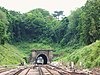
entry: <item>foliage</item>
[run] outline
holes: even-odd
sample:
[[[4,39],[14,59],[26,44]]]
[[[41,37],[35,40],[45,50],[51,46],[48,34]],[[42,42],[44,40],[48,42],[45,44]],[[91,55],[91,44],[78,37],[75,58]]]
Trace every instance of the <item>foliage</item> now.
[[[39,8],[29,11],[28,13],[20,14],[20,12],[10,11],[5,10],[7,9],[1,8],[1,9],[6,15],[7,19],[9,23],[8,31],[10,34],[10,38],[12,42],[28,41],[35,42],[43,42],[44,40],[48,41],[45,43],[58,43],[64,46],[66,45],[71,46],[75,44],[83,45],[87,45],[92,43],[100,39],[100,21],[99,23],[100,18],[99,7],[100,3],[99,0],[94,0],[96,1],[90,0],[88,0],[86,4],[82,7],[77,9],[77,10],[71,12],[71,16],[70,14],[69,16],[64,18],[60,21],[54,18],[53,17],[49,12],[44,9]],[[59,16],[63,14],[63,11],[55,11],[55,14]],[[7,27],[6,30],[5,32],[7,32]],[[4,27],[6,26],[2,24]],[[5,22],[0,22],[3,23]]]
[[[52,14],[55,18],[59,20],[60,18],[60,16],[64,16],[63,13],[65,11],[54,11],[54,14]]]
[[[6,34],[7,36],[7,31],[8,25],[7,27],[8,22],[6,16],[6,14],[0,10],[0,44],[4,44],[5,42],[6,37],[7,39]]]
[[[100,65],[99,61],[100,57],[98,57],[99,50],[98,42],[96,42],[97,46],[94,46],[93,44],[93,49],[89,47],[85,47],[78,50],[78,48],[85,46],[91,44],[97,40],[100,40],[100,0],[87,0],[86,4],[82,7],[77,9],[76,10],[71,12],[71,14],[67,17],[65,17],[61,20],[57,20],[55,17],[59,18],[60,15],[63,15],[63,11],[55,11],[52,17],[50,14],[47,10],[39,8],[32,10],[26,13],[21,14],[20,12],[13,11],[9,11],[6,9],[2,7],[0,7],[0,47],[2,43],[4,45],[6,41],[11,44],[15,44],[16,48],[17,46],[19,50],[23,52],[27,55],[30,53],[30,49],[34,47],[37,49],[38,48],[51,48],[51,46],[56,50],[55,53],[55,54],[64,55],[63,57],[58,57],[57,59],[61,58],[62,59],[67,59],[66,62],[67,60],[71,61],[73,60],[76,64],[80,61],[83,61],[87,67],[99,66]],[[82,55],[85,56],[83,60],[80,58],[83,58]],[[50,46],[50,47],[48,46],[49,44]],[[27,42],[29,43],[24,43]],[[89,60],[86,59],[88,58]],[[70,55],[71,53],[71,57]]]
[[[6,44],[2,46],[1,44],[0,47],[0,65],[9,65],[16,64],[20,64],[20,62],[24,61],[22,57],[24,57],[23,53],[19,52],[17,48],[12,45],[6,43]]]
[[[61,40],[61,44],[66,45],[67,45],[71,46],[75,44],[86,45],[90,44],[94,42],[95,42],[95,41],[100,39],[100,12],[99,14],[100,7],[100,1],[98,0],[93,1],[95,0],[88,0],[86,4],[84,4],[86,5],[82,7],[77,9],[77,10],[71,12],[71,15],[68,16],[69,23],[62,41]],[[64,22],[63,19],[62,21]],[[62,27],[62,24],[61,25]],[[63,35],[63,32],[62,33]]]
[[[26,56],[29,55],[30,55],[30,54],[33,49],[37,50],[40,49],[44,49],[46,50],[50,49],[54,49],[49,45],[48,45],[41,43],[37,43],[25,42],[21,42],[19,43],[15,43],[15,45],[18,49],[19,51],[23,52]]]
[[[100,11],[99,5],[100,7],[100,1],[98,0],[92,1],[94,0],[87,0],[87,2],[84,7],[79,8],[76,10],[71,12],[71,16],[70,14],[69,16],[64,18],[60,21],[54,18],[53,17],[49,12],[44,9],[39,8],[32,10],[27,13],[21,14],[20,12],[10,11],[7,10],[3,8],[0,8],[1,12],[1,17],[0,19],[4,19],[1,21],[0,20],[0,25],[3,25],[1,26],[0,27],[1,29],[0,34],[0,38],[4,36],[8,33],[9,33],[10,38],[12,42],[28,41],[35,42],[43,42],[44,40],[48,41],[45,43],[57,43],[62,45],[63,46],[71,46],[76,44],[83,45],[87,45],[92,43],[100,39],[100,16],[99,9]],[[55,11],[55,14],[59,16],[62,15],[63,15],[63,11]],[[8,29],[7,26],[7,20],[9,23]]]
[[[76,50],[70,54],[68,54],[67,58],[65,55],[62,57],[62,61],[63,59],[66,63],[70,61],[71,62],[72,61],[76,64],[78,65],[81,61],[85,67],[90,68],[95,67],[99,67],[100,65],[100,39],[99,41],[97,40],[96,42],[82,48]],[[59,58],[59,60],[60,60],[60,59]]]

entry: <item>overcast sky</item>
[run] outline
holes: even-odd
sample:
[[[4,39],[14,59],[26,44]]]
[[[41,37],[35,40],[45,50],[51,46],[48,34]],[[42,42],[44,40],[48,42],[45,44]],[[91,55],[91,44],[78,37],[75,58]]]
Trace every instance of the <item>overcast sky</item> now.
[[[0,0],[0,6],[4,7],[9,10],[21,11],[19,12],[24,13],[36,8],[42,8],[47,10],[51,12],[49,13],[53,13],[53,11],[58,10],[59,11],[60,10],[64,11],[64,13],[67,17],[69,15],[71,10],[75,10],[75,9],[80,7],[84,5],[85,4],[87,0]]]

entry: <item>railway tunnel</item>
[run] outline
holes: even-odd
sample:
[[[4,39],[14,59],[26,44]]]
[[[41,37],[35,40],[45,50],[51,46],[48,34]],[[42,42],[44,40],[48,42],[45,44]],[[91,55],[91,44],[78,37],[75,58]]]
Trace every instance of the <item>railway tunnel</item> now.
[[[44,54],[40,54],[36,59],[36,63],[38,63],[47,64],[48,60],[47,56]]]
[[[39,59],[39,62],[43,62],[41,63],[46,64],[51,63],[53,56],[53,50],[45,50],[41,49],[43,50],[32,50],[31,57],[30,55],[29,63],[33,63],[33,61],[36,65],[38,62]]]

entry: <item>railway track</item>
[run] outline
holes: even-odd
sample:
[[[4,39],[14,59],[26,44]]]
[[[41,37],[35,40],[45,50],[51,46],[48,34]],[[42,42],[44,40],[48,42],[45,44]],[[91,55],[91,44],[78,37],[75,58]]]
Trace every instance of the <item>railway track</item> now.
[[[5,72],[10,70],[11,69],[5,68],[0,68],[0,73]]]
[[[49,65],[35,65],[31,66],[20,68],[13,69],[6,72],[1,72],[0,75],[87,75],[85,74],[71,73],[66,71],[66,70],[63,69],[55,66]]]

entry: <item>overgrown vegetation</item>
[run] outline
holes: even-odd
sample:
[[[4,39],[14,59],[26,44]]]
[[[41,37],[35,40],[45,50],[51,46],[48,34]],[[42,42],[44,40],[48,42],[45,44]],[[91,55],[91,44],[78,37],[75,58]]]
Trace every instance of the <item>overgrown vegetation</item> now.
[[[49,46],[51,45],[46,45],[42,43],[34,43],[30,42],[32,43],[26,42],[22,42],[20,43],[16,43],[15,45],[18,49],[19,51],[23,52],[26,56],[29,55],[30,55],[31,51],[33,50],[46,49],[44,50],[48,49],[46,50],[51,49],[53,49],[53,48]]]
[[[15,46],[11,45],[10,45],[6,43],[5,45],[0,45],[0,65],[9,65],[7,64],[11,65],[15,64],[13,65],[18,64],[19,64],[24,61],[23,58],[24,57],[23,53],[19,52],[17,48]]]
[[[64,17],[62,20],[58,20],[60,14],[63,14],[63,11],[55,12],[56,13],[52,15],[51,16],[49,12],[44,9],[38,8],[30,11],[26,13],[21,14],[20,12],[12,11],[8,11],[7,9],[0,7],[0,45],[4,46],[6,42],[13,44],[21,51],[27,56],[30,52],[30,49],[35,48],[35,49],[40,48],[51,48],[51,47],[56,50],[55,53],[60,55],[62,54],[64,55],[60,57],[63,59],[63,57],[67,58],[71,55],[69,54],[73,54],[75,55],[68,59],[73,59],[76,64],[82,57],[83,56],[78,56],[76,55],[80,55],[82,51],[83,53],[86,51],[88,53],[87,51],[92,52],[91,50],[87,48],[85,51],[84,49],[80,48],[91,44],[97,40],[100,40],[100,4],[100,0],[87,0],[86,5],[80,8],[79,8],[71,13],[68,17]],[[99,65],[94,65],[92,64],[100,63],[99,60],[100,56],[95,60],[94,59],[95,55],[96,57],[96,53],[95,53],[97,49],[96,50],[94,46],[93,51],[93,55],[88,55],[93,57],[93,61],[91,58],[87,58],[90,59],[85,61],[85,62],[87,66],[88,67],[97,66]],[[98,50],[100,47],[99,45]],[[87,65],[88,63],[90,66]],[[94,60],[94,63],[91,63],[93,62]],[[100,43],[99,41],[98,43]],[[83,50],[80,50],[81,49]]]
[[[79,65],[81,61],[83,65],[86,69],[86,67],[89,68],[97,66],[98,68],[100,65],[100,41],[97,40],[97,41],[88,46],[82,47],[84,48],[77,49],[72,53],[71,54],[67,53],[65,54],[67,55],[62,55],[64,56],[57,58],[59,59],[55,59],[57,62],[57,60],[60,61],[64,61],[64,65],[65,64],[68,62],[73,62],[77,65],[79,66]],[[66,56],[67,56],[67,57],[66,58]]]
[[[21,13],[13,11],[9,11],[3,8],[0,8],[0,9],[2,12],[0,14],[1,15],[0,22],[2,26],[0,26],[1,29],[0,34],[1,35],[0,37],[2,42],[6,40],[5,39],[9,38],[9,41],[13,43],[24,41],[36,42],[40,43],[44,42],[48,44],[51,43],[57,43],[62,45],[63,46],[71,46],[75,44],[86,45],[90,44],[100,39],[100,16],[99,9],[100,1],[98,0],[87,0],[87,1],[86,5],[80,8],[79,8],[71,13],[72,14],[67,17],[65,17],[60,21],[55,18],[51,15],[50,16],[49,12],[43,9],[39,8],[33,10],[28,12],[28,13],[21,14]]]

